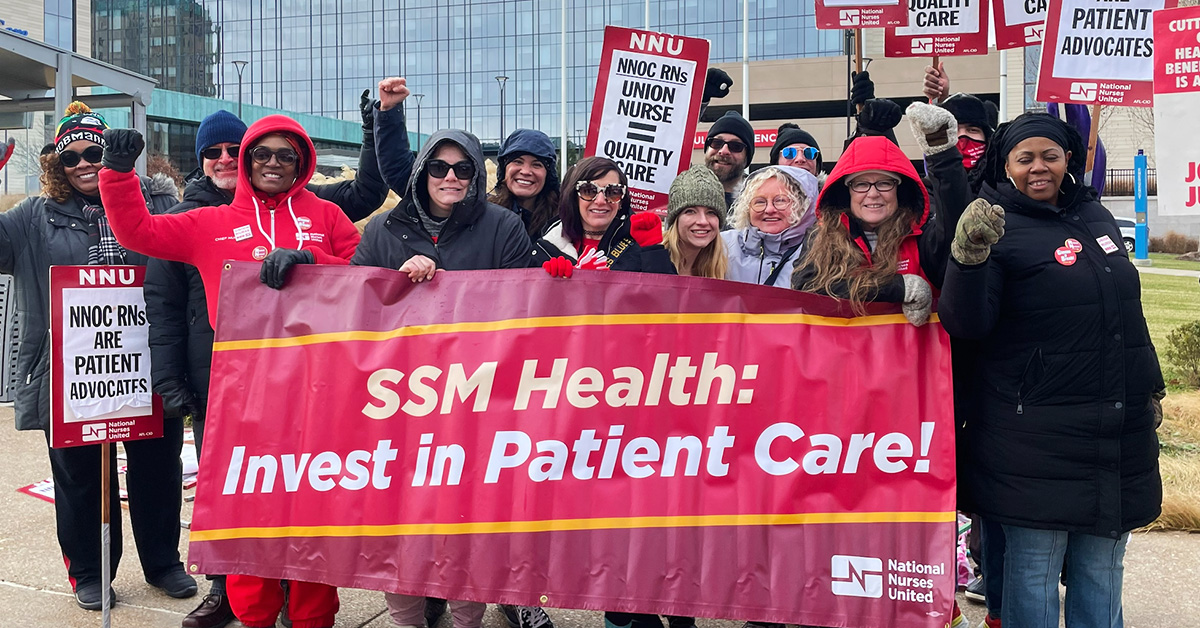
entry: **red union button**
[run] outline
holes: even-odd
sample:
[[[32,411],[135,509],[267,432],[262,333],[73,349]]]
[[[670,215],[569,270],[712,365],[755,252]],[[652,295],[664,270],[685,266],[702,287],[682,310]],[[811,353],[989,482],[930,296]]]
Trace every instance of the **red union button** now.
[[[1069,248],[1065,246],[1063,247],[1059,247],[1055,252],[1055,258],[1061,265],[1070,266],[1076,262],[1077,258],[1076,253]]]
[[[1082,244],[1077,240],[1073,238],[1069,238],[1064,243],[1067,248],[1076,253],[1082,252]]]
[[[252,254],[254,260],[261,261],[267,257],[268,251],[266,247],[262,246],[258,246],[253,249]]]

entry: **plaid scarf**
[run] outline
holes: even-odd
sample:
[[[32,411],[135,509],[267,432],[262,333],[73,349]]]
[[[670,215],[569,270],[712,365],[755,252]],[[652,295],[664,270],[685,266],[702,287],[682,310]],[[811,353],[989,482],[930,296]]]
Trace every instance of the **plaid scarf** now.
[[[126,251],[117,241],[104,214],[104,210],[101,206],[85,203],[82,212],[86,220],[95,227],[95,231],[89,230],[88,265],[125,265]]]

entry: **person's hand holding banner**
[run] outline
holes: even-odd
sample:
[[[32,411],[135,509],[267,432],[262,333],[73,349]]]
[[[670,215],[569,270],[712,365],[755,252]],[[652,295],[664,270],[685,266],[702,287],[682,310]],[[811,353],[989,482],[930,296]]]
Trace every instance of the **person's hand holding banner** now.
[[[875,98],[875,88],[868,71],[853,73],[850,102],[855,106],[863,106],[867,101]]]
[[[950,78],[944,67],[944,63],[939,62],[936,69],[932,65],[926,66],[923,87],[923,93],[930,102],[935,104],[948,98],[950,94]]]
[[[423,255],[416,255],[409,259],[399,268],[399,272],[406,273],[413,283],[419,283],[427,280],[431,280],[439,270],[433,260]]]
[[[542,267],[551,277],[558,278],[571,278],[573,271],[573,267],[570,261],[564,257],[560,256],[551,259],[543,263]]]
[[[270,287],[277,290],[282,289],[293,266],[297,264],[315,264],[315,255],[310,251],[301,249],[277,248],[267,255],[262,264],[260,271],[260,281]]]
[[[929,283],[920,276],[911,274],[902,275],[904,284],[904,299],[902,305],[902,310],[909,323],[917,327],[921,327],[927,323],[932,311],[932,290]]]

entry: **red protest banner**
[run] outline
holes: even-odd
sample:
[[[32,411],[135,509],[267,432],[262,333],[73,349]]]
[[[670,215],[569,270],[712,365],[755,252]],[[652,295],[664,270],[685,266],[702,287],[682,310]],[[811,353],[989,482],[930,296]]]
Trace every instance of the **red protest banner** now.
[[[1195,113],[1200,101],[1200,7],[1189,7],[1156,11],[1153,16],[1155,45],[1154,60],[1154,102],[1156,163],[1158,170],[1158,210],[1160,215],[1185,216],[1200,216],[1200,148],[1195,139],[1200,130]]]
[[[1153,11],[1176,6],[1177,0],[1124,0],[1116,4],[1107,0],[1065,0],[1050,4],[1046,21],[1046,30],[1039,71],[1037,99],[1046,102],[1062,102],[1150,107],[1153,103],[1153,62],[1154,46],[1151,15]]]
[[[993,17],[996,48],[1001,50],[1024,47],[1039,44],[1043,41],[1048,0],[992,0]]]
[[[905,3],[900,0],[815,0],[815,16],[817,28],[827,30],[853,28],[877,28],[901,26],[908,24],[908,11]]]
[[[767,129],[765,130],[754,130],[755,147],[772,147],[777,138],[777,129]],[[696,131],[694,137],[692,147],[695,150],[704,150],[707,139],[708,131]]]
[[[147,322],[142,287],[146,269],[140,266],[51,266],[50,271],[51,417],[51,446],[56,448],[160,437],[163,429],[161,400],[152,394]]]
[[[987,54],[988,48],[988,12],[979,0],[908,0],[908,26],[886,29],[885,34],[884,49],[886,57],[954,56]]]
[[[676,175],[689,167],[692,136],[698,120],[709,55],[708,40],[606,25],[604,41],[586,145],[586,156],[600,155],[616,161],[628,176],[633,211],[653,210],[665,216],[668,191]]]
[[[220,310],[206,438],[188,559],[200,573],[244,573],[455,599],[847,626],[944,627],[954,594],[954,455],[948,339],[939,324],[911,327],[896,309],[874,308],[868,317],[851,318],[830,299],[793,291],[687,277],[581,272],[569,280],[552,280],[539,270],[448,272],[423,285],[389,270],[317,266],[298,268],[284,292],[262,287],[255,264],[235,264],[222,278],[222,299],[241,305]]]

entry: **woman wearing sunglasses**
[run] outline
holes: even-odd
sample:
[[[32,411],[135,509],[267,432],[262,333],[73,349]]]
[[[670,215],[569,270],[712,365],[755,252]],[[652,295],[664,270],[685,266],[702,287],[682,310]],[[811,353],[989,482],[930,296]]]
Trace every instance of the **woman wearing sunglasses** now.
[[[259,120],[246,131],[239,153],[238,183],[230,205],[203,207],[177,214],[151,215],[139,201],[134,185],[133,163],[144,147],[144,139],[133,129],[108,130],[100,179],[101,197],[108,204],[112,226],[119,240],[130,248],[158,258],[189,263],[199,270],[207,297],[210,322],[215,327],[221,271],[225,260],[263,261],[259,277],[270,287],[281,289],[292,266],[298,263],[347,264],[360,238],[357,230],[337,205],[321,199],[305,188],[315,169],[316,150],[301,126],[290,118],[276,114]],[[247,627],[274,626],[285,599],[279,581],[247,575],[229,575],[225,588],[235,616]],[[296,627],[332,627],[339,604],[336,588],[327,585],[289,580],[288,615]],[[292,385],[291,374],[279,373],[278,387],[282,390]]]
[[[98,187],[105,121],[81,103],[74,102],[58,126],[55,143],[40,158],[43,171],[41,195],[27,199],[0,216],[0,271],[15,277],[20,335],[14,381],[16,424],[18,430],[48,430],[50,344],[48,340],[48,269],[51,265],[146,264],[146,257],[120,247],[108,226]],[[182,469],[177,455],[182,444],[182,421],[165,421],[162,439],[126,441],[130,514],[145,579],[174,597],[189,597],[197,592],[197,584],[185,571],[178,552]],[[48,450],[55,486],[55,511],[58,539],[79,606],[89,610],[100,610],[102,602],[100,552],[100,449],[98,445]],[[164,176],[146,180],[131,174],[130,192],[145,212],[148,197],[153,213],[163,212],[177,201],[175,185]],[[121,512],[114,485],[111,497],[114,535],[111,568],[114,577],[121,557]],[[115,456],[110,471],[116,477]]]
[[[792,279],[794,288],[850,300],[854,311],[861,314],[867,301],[900,303],[908,320],[915,325],[925,324],[931,311],[932,293],[928,277],[940,276],[949,255],[949,244],[939,229],[929,228],[929,202],[926,190],[913,166],[896,144],[882,136],[866,136],[854,140],[838,162],[818,199],[816,210],[817,222],[807,233]]]
[[[626,175],[613,160],[602,157],[590,157],[576,163],[568,172],[563,184],[559,208],[559,219],[534,246],[532,265],[540,265],[556,277],[570,277],[572,268],[677,274],[668,252],[662,245],[662,222],[655,214],[644,212],[632,215]]]
[[[817,195],[817,179],[806,170],[789,166],[772,166],[758,171],[750,177],[732,209],[734,228],[721,234],[729,260],[729,266],[725,279],[786,288],[791,288],[791,275],[806,233],[815,221],[815,213],[812,209]]]

